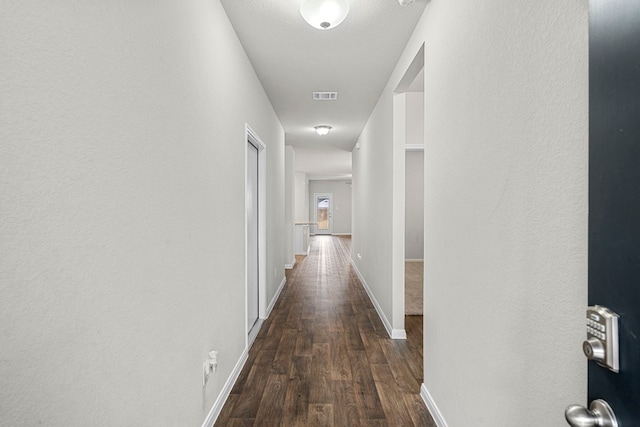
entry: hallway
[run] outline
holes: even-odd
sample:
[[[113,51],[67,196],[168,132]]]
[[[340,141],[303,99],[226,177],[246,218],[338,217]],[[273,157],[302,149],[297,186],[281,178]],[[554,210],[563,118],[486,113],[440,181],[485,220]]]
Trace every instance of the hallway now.
[[[406,316],[407,340],[390,340],[370,300],[349,263],[350,237],[316,236],[312,241],[310,254],[299,261],[287,276],[287,283],[271,315],[265,322],[249,353],[249,358],[215,425],[221,426],[435,426],[419,394],[422,377],[422,316]]]

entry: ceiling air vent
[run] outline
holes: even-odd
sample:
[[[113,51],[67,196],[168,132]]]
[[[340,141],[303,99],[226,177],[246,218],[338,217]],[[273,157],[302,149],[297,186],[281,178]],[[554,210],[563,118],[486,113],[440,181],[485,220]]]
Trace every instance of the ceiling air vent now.
[[[330,101],[337,100],[338,93],[336,92],[313,92],[313,100],[322,101]]]

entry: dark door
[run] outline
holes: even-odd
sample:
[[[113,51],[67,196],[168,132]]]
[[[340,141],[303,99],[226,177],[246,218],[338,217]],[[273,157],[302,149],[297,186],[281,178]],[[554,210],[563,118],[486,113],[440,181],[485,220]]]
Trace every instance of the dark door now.
[[[640,426],[640,15],[640,0],[590,0],[590,100],[589,159],[589,305],[603,305],[620,315],[620,372],[616,374],[589,361],[589,401],[600,399],[607,401],[615,413],[622,427]]]

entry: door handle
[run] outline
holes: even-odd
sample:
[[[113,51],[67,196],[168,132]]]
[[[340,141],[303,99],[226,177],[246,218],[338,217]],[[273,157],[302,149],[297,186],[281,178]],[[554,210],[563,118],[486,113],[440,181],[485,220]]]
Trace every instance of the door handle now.
[[[591,402],[589,409],[579,405],[572,405],[567,408],[565,412],[565,417],[570,426],[575,427],[618,427],[619,425],[613,411],[606,401],[598,399]]]

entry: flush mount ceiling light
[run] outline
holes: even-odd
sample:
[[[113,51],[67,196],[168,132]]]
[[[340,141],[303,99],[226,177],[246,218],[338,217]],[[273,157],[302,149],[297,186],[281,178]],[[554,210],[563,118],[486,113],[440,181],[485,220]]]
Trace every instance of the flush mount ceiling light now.
[[[349,6],[346,0],[305,0],[302,4],[300,10],[302,16],[310,25],[316,28],[325,30],[337,27],[346,17],[349,11]]]
[[[332,128],[331,126],[325,125],[319,125],[314,127],[316,131],[317,134],[322,136],[327,135]]]

